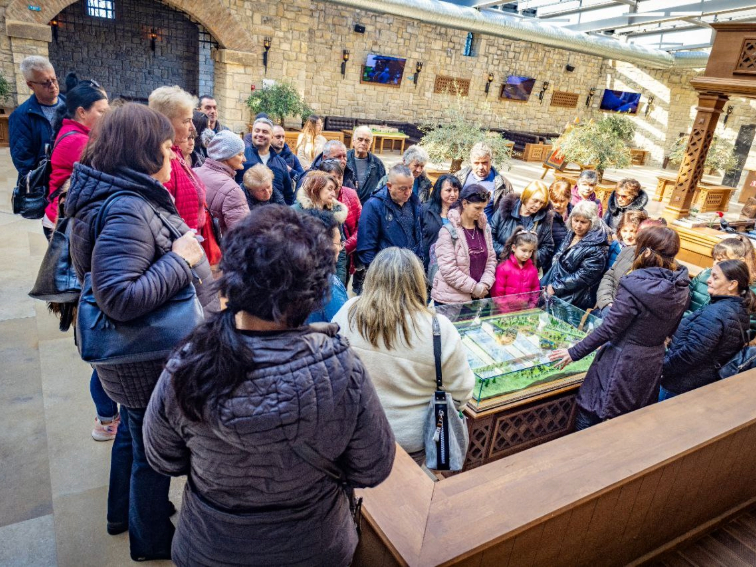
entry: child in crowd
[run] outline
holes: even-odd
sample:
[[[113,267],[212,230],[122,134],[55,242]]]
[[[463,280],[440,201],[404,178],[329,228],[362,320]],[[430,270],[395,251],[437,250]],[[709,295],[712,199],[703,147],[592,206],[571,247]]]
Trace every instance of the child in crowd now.
[[[598,175],[596,171],[592,170],[584,170],[581,173],[574,188],[572,189],[571,202],[573,206],[581,201],[586,200],[596,203],[599,217],[603,217],[603,207],[601,202],[595,194],[595,188],[598,183]]]
[[[610,246],[609,256],[609,260],[607,264],[607,269],[613,265],[622,249],[628,246],[634,246],[637,238],[637,234],[640,224],[648,218],[647,212],[640,210],[632,210],[624,213],[621,218],[617,227],[617,232]]]
[[[537,256],[538,237],[535,231],[518,226],[507,241],[496,271],[495,282],[491,292],[500,311],[509,312],[535,307],[537,303],[540,289],[537,267],[534,262]]]

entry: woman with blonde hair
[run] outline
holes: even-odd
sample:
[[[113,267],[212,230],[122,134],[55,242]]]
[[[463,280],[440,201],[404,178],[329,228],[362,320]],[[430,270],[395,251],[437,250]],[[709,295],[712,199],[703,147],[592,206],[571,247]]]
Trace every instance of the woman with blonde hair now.
[[[362,295],[349,300],[333,318],[333,322],[339,323],[341,335],[348,338],[352,348],[370,371],[371,378],[398,443],[419,464],[424,463],[423,424],[429,400],[436,388],[432,325],[434,316],[438,318],[441,332],[441,358],[444,389],[451,394],[458,409],[462,410],[471,397],[475,379],[469,367],[459,333],[450,321],[442,315],[435,315],[427,306],[428,300],[422,263],[412,251],[396,247],[389,247],[378,253],[367,272]]]
[[[276,204],[285,205],[285,201],[281,193],[273,186],[275,175],[268,167],[261,163],[253,166],[246,171],[243,177],[242,188],[245,194],[250,211],[259,206],[270,204]]]
[[[323,121],[319,116],[311,115],[306,120],[303,126],[302,132],[298,136],[296,144],[296,154],[303,168],[307,170],[318,155],[323,151],[323,147],[327,141],[325,137],[321,135],[323,128]]]
[[[552,229],[554,214],[549,199],[549,187],[543,181],[533,181],[525,187],[521,195],[513,194],[507,195],[502,198],[491,221],[491,226],[494,246],[497,256],[501,255],[504,250],[508,240],[518,226],[535,231],[538,237],[537,258],[534,258],[537,268],[549,264],[555,250]]]

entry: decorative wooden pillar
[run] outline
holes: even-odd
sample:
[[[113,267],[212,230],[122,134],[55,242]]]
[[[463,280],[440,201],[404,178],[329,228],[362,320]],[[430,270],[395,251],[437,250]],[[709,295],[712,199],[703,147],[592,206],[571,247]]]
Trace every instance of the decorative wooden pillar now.
[[[677,180],[668,205],[661,215],[668,220],[675,220],[688,215],[693,196],[702,177],[704,169],[704,165],[722,109],[728,100],[728,96],[721,94],[700,94],[697,112],[684,157],[679,169]]]

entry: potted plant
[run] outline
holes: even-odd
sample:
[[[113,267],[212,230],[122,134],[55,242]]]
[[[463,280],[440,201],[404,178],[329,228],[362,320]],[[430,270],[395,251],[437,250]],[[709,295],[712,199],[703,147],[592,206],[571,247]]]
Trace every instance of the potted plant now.
[[[302,97],[291,84],[283,82],[277,82],[260,90],[255,90],[248,98],[246,102],[253,116],[261,112],[267,114],[278,124],[283,125],[286,117],[297,116],[303,120],[314,112],[305,102]]]
[[[595,167],[600,182],[603,178],[604,171],[610,167],[621,169],[631,165],[631,155],[628,143],[631,138],[626,127],[617,121],[613,115],[596,122],[591,121],[583,125],[574,126],[553,142],[564,156],[565,161],[582,165]]]
[[[4,103],[9,101],[12,97],[12,93],[13,91],[10,82],[3,76],[5,75],[0,74],[0,100]],[[4,113],[1,110],[0,113]]]
[[[733,152],[733,147],[729,144],[725,142],[718,136],[714,134],[704,165],[711,175],[717,171],[728,171],[737,165],[737,159]],[[688,141],[688,136],[681,136],[675,141],[669,154],[669,163],[679,167],[683,160]]]

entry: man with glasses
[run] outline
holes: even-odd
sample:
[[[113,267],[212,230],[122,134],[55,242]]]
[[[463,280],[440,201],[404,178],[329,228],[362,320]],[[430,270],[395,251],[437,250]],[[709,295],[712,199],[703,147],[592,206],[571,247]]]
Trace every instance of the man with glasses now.
[[[11,157],[21,179],[38,165],[39,161],[45,156],[45,147],[52,143],[53,129],[52,125],[60,106],[65,108],[65,97],[59,94],[59,86],[55,71],[48,59],[40,56],[30,56],[21,61],[20,70],[33,94],[9,116],[9,130]]]
[[[373,135],[371,129],[365,126],[360,126],[354,129],[352,136],[352,148],[347,153],[347,165],[355,175],[357,183],[357,190],[360,200],[363,205],[377,189],[380,181],[386,174],[383,162],[374,154],[369,151],[372,143]]]

